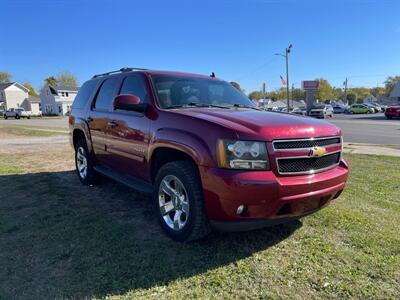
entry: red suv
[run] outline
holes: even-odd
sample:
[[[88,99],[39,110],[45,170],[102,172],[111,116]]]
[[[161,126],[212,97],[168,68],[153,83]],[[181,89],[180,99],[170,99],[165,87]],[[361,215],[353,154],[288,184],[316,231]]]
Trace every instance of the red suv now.
[[[186,241],[204,237],[212,228],[230,231],[248,230],[276,224],[303,217],[320,209],[339,196],[345,186],[348,175],[348,164],[342,158],[342,139],[340,129],[325,121],[283,113],[262,112],[243,94],[228,83],[212,76],[131,68],[124,68],[118,71],[96,75],[82,86],[73,104],[69,122],[72,144],[75,150],[76,169],[81,182],[86,185],[95,183],[99,174],[111,178],[135,189],[153,195],[161,225],[167,234],[175,240]]]

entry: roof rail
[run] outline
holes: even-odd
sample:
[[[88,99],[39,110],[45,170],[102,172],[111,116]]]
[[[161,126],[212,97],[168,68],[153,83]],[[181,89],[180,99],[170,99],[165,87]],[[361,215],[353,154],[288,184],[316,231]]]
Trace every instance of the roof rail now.
[[[124,67],[118,70],[108,72],[94,75],[91,79],[103,76],[111,75],[111,74],[127,72],[138,70],[146,70],[148,69],[140,68],[134,68],[128,67]]]

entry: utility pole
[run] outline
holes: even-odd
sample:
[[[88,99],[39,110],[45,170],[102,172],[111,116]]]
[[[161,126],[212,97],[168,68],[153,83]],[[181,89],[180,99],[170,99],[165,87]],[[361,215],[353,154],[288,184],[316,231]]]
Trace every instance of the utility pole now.
[[[285,50],[285,54],[277,53],[275,53],[275,55],[279,55],[285,57],[286,65],[286,87],[287,103],[287,107],[288,113],[290,110],[290,101],[289,82],[289,64],[288,59],[290,51],[291,53],[292,44],[290,44]]]
[[[348,105],[347,94],[347,87],[348,79],[346,76],[344,83],[344,100],[346,104],[347,105]]]

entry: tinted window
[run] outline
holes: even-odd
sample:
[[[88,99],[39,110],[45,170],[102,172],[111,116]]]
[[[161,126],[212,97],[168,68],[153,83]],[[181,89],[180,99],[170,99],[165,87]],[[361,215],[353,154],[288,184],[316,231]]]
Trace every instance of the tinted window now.
[[[148,102],[147,99],[148,94],[144,80],[141,77],[137,76],[132,76],[125,78],[121,89],[120,94],[128,94],[135,95],[139,97],[143,103]]]
[[[82,108],[85,106],[93,92],[94,88],[96,87],[97,81],[98,80],[92,80],[84,83],[82,87],[80,88],[78,93],[73,103],[72,107],[75,108]]]
[[[97,95],[94,107],[97,109],[106,110],[108,110],[111,106],[112,101],[115,94],[116,87],[120,79],[116,78],[111,78],[104,81]]]
[[[230,84],[226,82],[210,78],[211,79],[198,77],[182,76],[154,75],[152,77],[156,90],[159,101],[159,105],[163,108],[172,108],[175,106],[184,106],[191,103],[203,104],[207,105],[208,104],[224,106],[242,105],[254,107],[256,106],[242,93],[235,88]]]

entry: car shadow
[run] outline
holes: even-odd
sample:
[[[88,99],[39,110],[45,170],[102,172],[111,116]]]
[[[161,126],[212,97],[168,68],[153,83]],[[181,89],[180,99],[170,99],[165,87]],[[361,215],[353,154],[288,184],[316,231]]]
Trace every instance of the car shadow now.
[[[28,298],[32,299],[53,298],[87,298],[123,294],[131,290],[148,288],[167,284],[175,280],[203,273],[228,264],[236,262],[275,245],[288,237],[301,227],[301,221],[293,221],[286,224],[250,232],[225,234],[213,232],[203,240],[190,243],[178,243],[171,240],[164,235],[157,223],[151,199],[141,196],[117,183],[106,181],[97,186],[81,186],[74,171],[64,171],[0,176],[0,185],[2,189],[0,196],[0,266],[0,293],[6,298]]]

